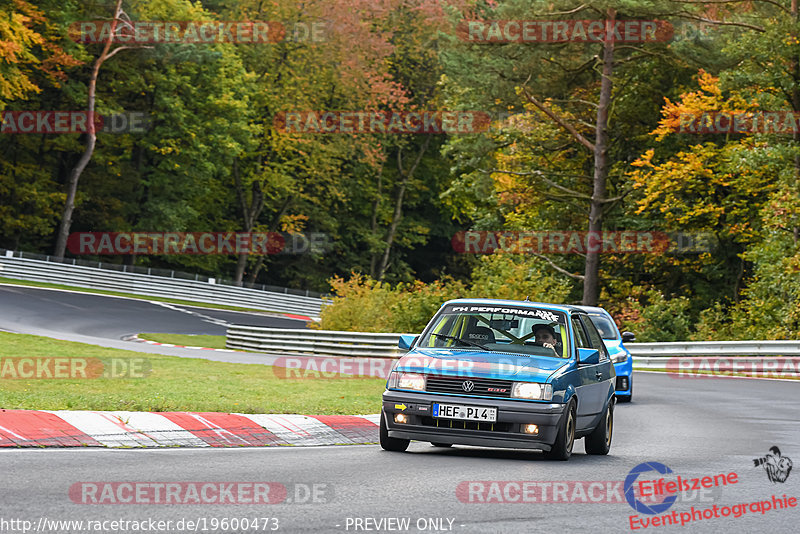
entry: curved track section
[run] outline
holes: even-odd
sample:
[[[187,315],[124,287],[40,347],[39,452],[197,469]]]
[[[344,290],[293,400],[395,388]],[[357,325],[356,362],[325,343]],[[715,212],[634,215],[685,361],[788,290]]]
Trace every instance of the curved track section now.
[[[184,334],[225,335],[227,323],[233,323],[283,328],[303,328],[307,322],[274,314],[237,312],[186,306],[136,299],[12,285],[0,285],[0,330],[45,336],[53,338],[140,352],[206,359],[236,363],[269,363],[264,356],[241,353],[224,353],[159,346],[123,341],[123,337],[143,332],[158,332]]]
[[[631,516],[638,516],[635,530],[651,532],[796,532],[797,508],[733,515],[678,525],[641,527],[641,519],[656,517],[635,513],[624,497],[624,479],[633,468],[644,462],[660,462],[674,471],[666,479],[703,477],[736,472],[737,483],[700,494],[690,491],[664,514],[681,513],[771,499],[772,495],[800,496],[800,474],[793,471],[784,483],[770,482],[763,467],[755,467],[753,459],[764,456],[776,444],[786,458],[800,459],[800,423],[797,416],[800,384],[784,381],[720,379],[675,379],[661,374],[639,373],[637,397],[633,404],[617,406],[614,443],[610,456],[586,456],[581,441],[569,462],[546,462],[538,452],[455,447],[446,450],[415,441],[406,453],[388,453],[373,445],[336,447],[276,447],[243,449],[79,450],[5,450],[0,455],[0,466],[8,482],[1,491],[4,518],[63,520],[166,520],[220,521],[225,518],[278,518],[281,532],[450,532],[477,533],[570,532],[631,532]],[[289,490],[274,503],[267,505],[196,502],[181,492],[181,504],[170,505],[139,502],[108,504],[82,504],[79,491],[82,481],[103,484],[121,482],[155,483],[266,483]],[[573,484],[566,493],[552,493],[566,481],[600,482],[605,491],[576,495]],[[535,483],[527,499],[510,483]],[[481,488],[470,493],[468,484],[478,482]],[[493,482],[510,489],[491,491]],[[408,529],[398,528],[406,518],[410,521]],[[591,502],[600,494],[604,501]],[[217,528],[208,531],[236,531]]]

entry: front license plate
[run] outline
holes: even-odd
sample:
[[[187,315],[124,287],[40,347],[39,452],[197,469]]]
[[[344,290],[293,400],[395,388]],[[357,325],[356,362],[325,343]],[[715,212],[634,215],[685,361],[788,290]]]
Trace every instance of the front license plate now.
[[[492,422],[496,422],[497,416],[497,409],[493,408],[459,405],[439,404],[434,402],[432,412],[434,418],[445,418],[463,420],[471,420]]]

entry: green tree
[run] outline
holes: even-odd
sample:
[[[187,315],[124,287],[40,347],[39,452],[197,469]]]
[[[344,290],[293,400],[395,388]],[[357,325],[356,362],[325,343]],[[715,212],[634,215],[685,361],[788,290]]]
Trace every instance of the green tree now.
[[[65,70],[81,62],[62,48],[60,35],[57,28],[39,8],[30,2],[23,0],[3,0],[0,4],[0,112],[11,101],[22,100],[41,92],[43,85],[58,87],[65,79]],[[57,4],[50,2],[41,2],[52,9]]]
[[[583,229],[596,232],[636,222],[625,217],[625,200],[632,190],[624,172],[637,155],[636,148],[646,146],[645,134],[655,125],[660,99],[690,72],[683,57],[668,42],[616,43],[612,39],[596,42],[473,44],[453,38],[443,57],[448,77],[448,95],[455,105],[489,108],[500,116],[523,112],[530,116],[501,119],[486,140],[448,145],[448,154],[457,159],[457,176],[447,198],[457,210],[476,209],[482,213],[477,227],[549,229]],[[669,2],[604,2],[575,6],[557,2],[508,2],[501,5],[479,6],[472,15],[479,20],[592,19],[612,24],[616,20],[637,20],[677,16],[679,11],[691,17],[694,9]],[[620,263],[601,268],[599,253],[589,250],[578,265],[574,258],[540,258],[560,273],[582,282],[582,303],[596,305],[603,281]]]

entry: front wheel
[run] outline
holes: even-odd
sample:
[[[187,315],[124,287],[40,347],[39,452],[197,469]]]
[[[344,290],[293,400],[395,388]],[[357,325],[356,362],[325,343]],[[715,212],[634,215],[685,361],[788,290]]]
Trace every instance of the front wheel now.
[[[569,459],[571,455],[574,443],[575,433],[575,415],[576,407],[574,400],[571,400],[563,417],[559,428],[556,440],[550,451],[544,453],[545,457],[549,459],[565,461]]]
[[[610,449],[613,432],[613,413],[614,403],[612,398],[609,402],[605,415],[595,429],[585,439],[585,450],[587,454],[598,455],[607,455]]]
[[[404,452],[408,447],[411,441],[407,439],[393,438],[389,437],[388,432],[388,428],[387,426],[384,412],[382,410],[380,420],[380,445],[382,449],[394,452]]]

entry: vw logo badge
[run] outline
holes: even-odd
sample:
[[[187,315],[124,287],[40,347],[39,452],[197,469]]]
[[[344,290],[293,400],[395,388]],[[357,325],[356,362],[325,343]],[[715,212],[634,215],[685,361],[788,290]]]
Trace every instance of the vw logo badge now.
[[[466,392],[472,392],[474,388],[474,383],[471,381],[467,380],[467,381],[462,382],[462,389]]]

